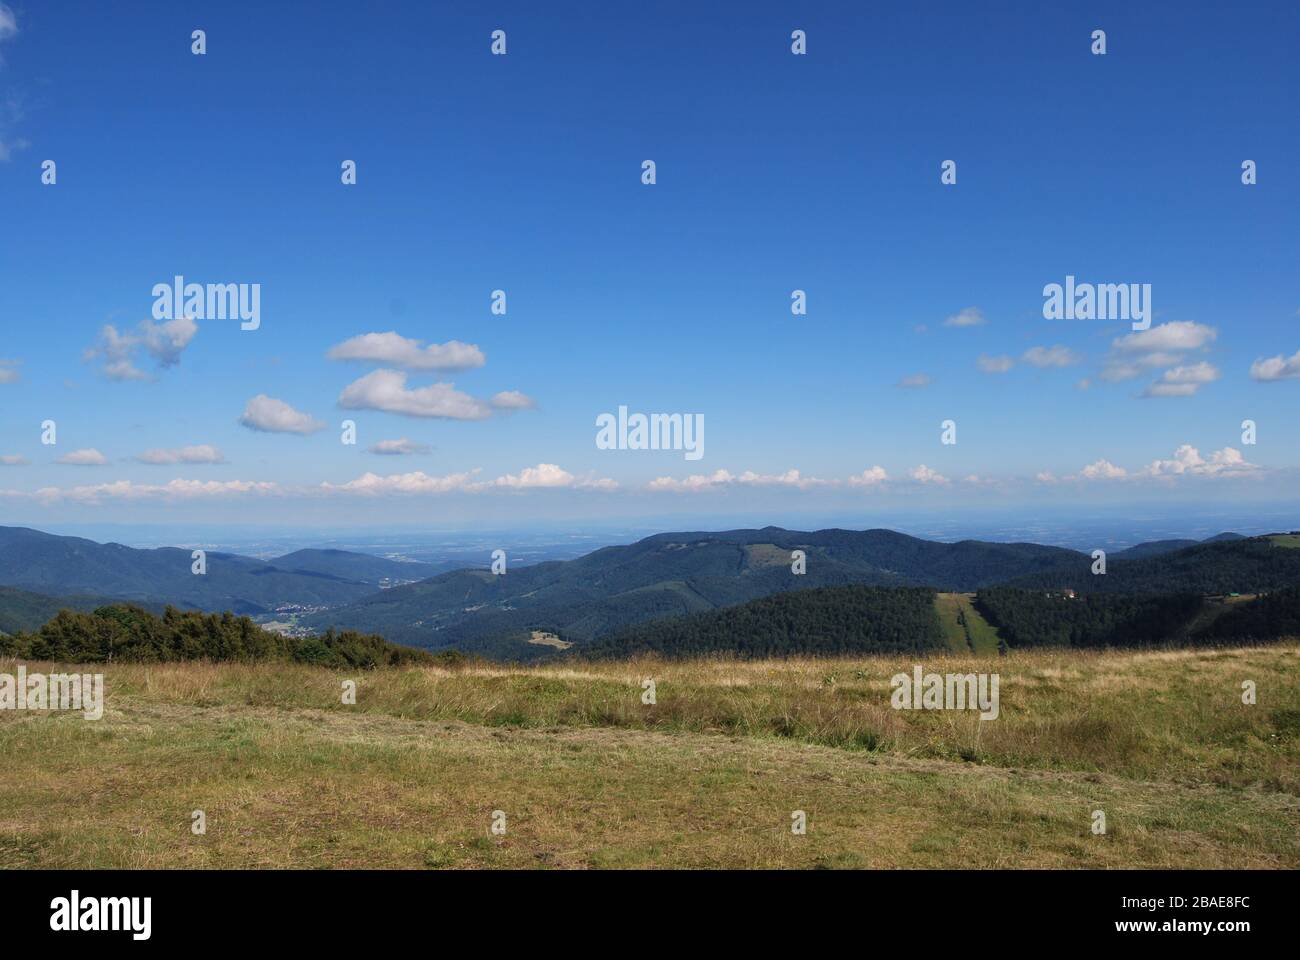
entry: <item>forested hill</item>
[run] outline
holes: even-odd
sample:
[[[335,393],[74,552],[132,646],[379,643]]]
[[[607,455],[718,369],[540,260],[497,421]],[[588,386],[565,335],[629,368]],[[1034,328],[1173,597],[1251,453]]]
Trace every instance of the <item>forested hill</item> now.
[[[863,586],[843,586],[782,593],[721,610],[642,624],[573,651],[578,656],[593,658],[621,657],[649,653],[678,657],[724,653],[746,658],[883,653],[921,653],[944,646],[944,637],[934,603],[936,592],[928,588],[887,588]]]
[[[1198,595],[1257,594],[1300,584],[1300,549],[1285,545],[1289,540],[1284,537],[1252,537],[1242,539],[1207,542],[1157,555],[1125,560],[1122,555],[1109,558],[1105,575],[1094,575],[1091,571],[1093,561],[1087,556],[1030,574],[1009,579],[1004,585],[1029,589],[1054,590],[1071,588],[1080,593],[1159,594],[1185,593]]]
[[[929,586],[966,591],[1036,571],[1086,563],[1087,555],[1052,546],[965,541],[944,544],[885,530],[856,531],[836,529],[805,532],[769,527],[763,529],[659,534],[631,544],[603,548],[578,559],[508,568],[505,575],[495,576],[487,569],[463,570],[377,593],[342,607],[304,618],[305,625],[318,629],[329,627],[376,631],[397,642],[433,648],[444,646],[504,659],[530,659],[547,653],[527,641],[532,630],[549,631],[581,644],[651,620],[711,611],[788,591],[855,584],[871,586]],[[795,550],[804,554],[804,573],[792,571]]]
[[[1291,586],[1257,597],[1204,597],[1194,594],[1132,595],[1096,593],[1073,598],[1057,593],[1004,587],[981,590],[975,600],[976,607],[1010,649],[1047,646],[1102,648],[1245,645],[1300,637],[1300,586]]]

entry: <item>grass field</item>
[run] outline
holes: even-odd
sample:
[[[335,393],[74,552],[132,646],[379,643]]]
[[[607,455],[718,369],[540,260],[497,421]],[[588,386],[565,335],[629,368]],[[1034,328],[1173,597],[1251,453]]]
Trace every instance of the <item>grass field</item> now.
[[[987,723],[960,711],[900,712],[889,708],[889,676],[913,669],[911,659],[657,662],[652,660],[524,668],[390,669],[355,675],[296,665],[109,665],[105,718],[87,722],[79,714],[0,711],[0,865],[8,867],[1198,867],[1300,867],[1300,646],[1240,650],[1119,653],[1044,652],[928,659],[923,666],[941,672],[996,670],[1001,678],[1001,716]],[[339,702],[344,679],[358,680],[356,706]],[[1107,834],[1091,834],[1092,810],[1106,812]],[[1242,680],[1257,684],[1258,704],[1241,703]],[[807,813],[806,836],[789,830],[794,810]],[[656,682],[657,704],[642,703],[643,679]],[[191,833],[191,813],[202,809],[207,834]],[[506,834],[490,832],[495,810],[506,814]]]
[[[998,654],[1000,637],[996,630],[973,606],[974,594],[950,593],[938,593],[935,601],[950,652],[959,655],[972,653],[985,656]]]
[[[1275,545],[1286,548],[1300,548],[1300,534],[1280,534],[1270,538]]]

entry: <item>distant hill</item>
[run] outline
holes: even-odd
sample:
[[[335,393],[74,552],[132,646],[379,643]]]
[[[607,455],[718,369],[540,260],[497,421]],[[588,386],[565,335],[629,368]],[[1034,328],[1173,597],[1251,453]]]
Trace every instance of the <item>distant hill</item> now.
[[[928,588],[894,588],[846,586],[786,592],[716,611],[645,623],[611,635],[569,654],[596,659],[652,653],[673,658],[725,653],[748,659],[805,655],[832,656],[852,654],[921,653],[946,646],[935,604],[935,591]]]
[[[322,575],[374,585],[407,583],[427,578],[441,572],[438,566],[420,562],[396,561],[371,555],[336,549],[303,549],[269,560],[269,564],[283,571],[311,575]]]
[[[1123,550],[1114,552],[1110,555],[1112,559],[1138,559],[1172,552],[1202,543],[1222,542],[1246,539],[1243,535],[1229,532],[1225,532],[1201,541],[1193,539],[1174,539],[1144,542]]]
[[[0,587],[0,633],[12,634],[37,629],[52,618],[62,609],[88,611],[112,602],[109,598],[84,596],[52,597],[8,587]]]
[[[52,596],[91,595],[209,610],[228,610],[249,615],[264,613],[281,603],[293,603],[316,606],[343,603],[375,591],[374,584],[312,571],[291,572],[252,558],[217,552],[207,553],[207,574],[197,576],[191,572],[191,550],[175,548],[137,549],[114,543],[102,544],[80,538],[53,535],[26,528],[0,527],[0,585]]]
[[[457,571],[371,595],[345,606],[303,619],[305,625],[318,629],[334,626],[379,632],[395,642],[433,648],[454,646],[466,651],[503,658],[532,659],[546,652],[527,642],[531,629],[544,630],[579,644],[652,619],[697,613],[732,606],[784,591],[856,584],[871,586],[927,586],[966,592],[1013,577],[1088,562],[1086,555],[1057,547],[965,541],[950,544],[924,540],[887,530],[798,532],[769,526],[760,530],[658,534],[629,545],[606,547],[578,559],[508,569],[504,576],[495,576],[487,569]],[[795,549],[806,554],[806,574],[793,575],[790,556]]]
[[[1138,559],[1170,553],[1196,545],[1201,542],[1193,539],[1171,539],[1165,540],[1144,542],[1110,554],[1110,559],[1114,560],[1127,559]]]
[[[1047,590],[1071,588],[1080,593],[1164,594],[1220,595],[1233,593],[1255,594],[1279,589],[1300,583],[1300,551],[1268,537],[1217,539],[1170,551],[1128,560],[1117,554],[1108,559],[1106,575],[1092,575],[1091,559],[1082,554],[1082,560],[1007,580],[1007,586]]]

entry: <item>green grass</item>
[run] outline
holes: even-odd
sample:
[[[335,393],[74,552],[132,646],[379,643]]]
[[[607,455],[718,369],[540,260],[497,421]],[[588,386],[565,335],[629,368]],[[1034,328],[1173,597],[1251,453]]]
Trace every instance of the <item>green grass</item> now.
[[[998,654],[1000,637],[996,630],[973,606],[973,594],[949,593],[937,593],[936,606],[949,650],[955,654],[973,653],[977,655],[988,656]]]
[[[1238,650],[1113,653],[1042,652],[926,659],[925,668],[946,672],[996,669],[1001,678],[1001,718],[982,723],[967,713],[893,711],[888,677],[912,669],[906,658],[610,662],[521,668],[396,668],[353,674],[291,664],[106,665],[106,717],[97,723],[70,714],[0,711],[0,864],[37,867],[306,867],[513,868],[652,867],[1300,867],[1300,647],[1292,645]],[[1107,811],[1108,834],[1094,837],[1088,830],[1093,809]],[[357,705],[340,704],[341,680],[358,679]],[[808,835],[789,833],[792,810],[808,812]],[[1258,705],[1240,703],[1241,680],[1257,683]],[[656,678],[657,704],[641,703],[643,678]],[[207,835],[189,832],[194,809],[207,814]],[[490,833],[492,810],[508,815],[505,836]]]
[[[1287,548],[1300,548],[1300,534],[1284,534],[1282,535],[1276,535],[1269,538],[1275,546]]]

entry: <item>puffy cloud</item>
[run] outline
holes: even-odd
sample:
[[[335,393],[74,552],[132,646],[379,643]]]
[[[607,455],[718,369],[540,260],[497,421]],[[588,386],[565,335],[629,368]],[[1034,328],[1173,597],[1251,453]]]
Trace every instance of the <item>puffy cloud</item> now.
[[[491,481],[481,481],[476,478],[480,471],[476,470],[435,477],[420,471],[383,476],[369,471],[355,480],[340,484],[322,483],[319,488],[322,492],[366,495],[476,493],[492,490],[573,489],[611,490],[618,486],[612,479],[586,479],[577,477],[554,464],[543,464],[523,469],[517,474],[506,474]]]
[[[481,485],[474,482],[476,470],[442,476],[432,476],[420,471],[384,476],[369,472],[354,480],[341,484],[322,483],[319,488],[325,493],[346,493],[372,496],[390,494],[442,494],[468,490]]]
[[[1081,355],[1063,345],[1058,344],[1050,347],[1040,346],[1032,347],[1024,353],[1022,359],[1027,363],[1040,368],[1053,367],[1065,367],[1077,364],[1083,359]]]
[[[0,359],[0,384],[5,384],[18,382],[21,378],[18,369],[19,361],[4,359]]]
[[[430,451],[430,446],[413,442],[405,437],[393,440],[381,440],[367,449],[369,453],[381,455],[408,455],[423,454]]]
[[[834,482],[811,477],[804,477],[798,469],[791,469],[782,474],[767,475],[748,470],[736,476],[723,468],[707,475],[693,475],[681,480],[665,476],[654,479],[647,484],[646,489],[654,491],[689,492],[723,489],[730,487],[791,487],[803,490],[830,485]]]
[[[693,491],[700,491],[720,488],[732,484],[736,478],[726,469],[719,469],[708,475],[693,475],[681,480],[665,476],[650,481],[647,485],[647,489],[654,491],[670,491],[674,492]]]
[[[135,458],[142,463],[162,465],[182,463],[203,464],[223,463],[224,459],[220,451],[213,446],[204,444],[172,449],[148,449]]]
[[[1249,374],[1251,379],[1261,382],[1265,382],[1300,378],[1300,350],[1288,358],[1280,354],[1271,358],[1259,358],[1251,365]]]
[[[67,465],[86,466],[100,466],[108,464],[108,460],[104,455],[94,448],[86,448],[70,452],[56,459],[56,463]]]
[[[875,487],[889,480],[886,471],[877,464],[870,468],[864,469],[861,473],[850,476],[847,481],[850,486],[861,487]]]
[[[1195,394],[1201,385],[1218,377],[1217,370],[1207,363],[1184,365],[1187,352],[1205,349],[1217,338],[1217,332],[1213,327],[1188,321],[1163,324],[1118,338],[1112,342],[1111,351],[1099,375],[1102,380],[1117,381],[1131,379],[1157,367],[1171,367],[1160,380],[1148,387],[1142,396],[1150,397],[1189,396]],[[1209,371],[1214,371],[1213,376],[1204,379]]]
[[[84,352],[83,360],[101,358],[103,362],[102,373],[108,379],[118,381],[141,381],[153,379],[135,365],[135,356],[141,349],[153,358],[158,367],[166,369],[179,363],[182,352],[191,343],[198,331],[198,326],[192,318],[183,317],[157,324],[147,318],[138,325],[135,333],[120,333],[114,325],[108,324],[101,329],[98,343]]]
[[[897,384],[898,387],[912,389],[923,388],[929,385],[932,381],[930,377],[923,373],[918,373],[903,377]]]
[[[921,464],[911,470],[908,475],[915,481],[922,484],[931,485],[946,485],[950,482],[947,478],[923,464]]]
[[[305,435],[324,429],[326,425],[306,413],[298,411],[284,401],[260,394],[248,401],[239,422],[250,429],[261,432],[290,433]]]
[[[1005,355],[993,356],[982,354],[977,358],[977,366],[983,372],[997,374],[1005,373],[1013,368],[1015,363],[1013,358]]]
[[[481,367],[485,364],[485,356],[478,346],[453,340],[443,344],[424,345],[422,341],[404,337],[392,331],[382,333],[368,333],[353,337],[331,348],[327,355],[330,359],[374,362],[410,370],[460,371]]]
[[[20,455],[0,455],[0,466],[16,466],[29,464],[29,462],[26,458]]]
[[[943,325],[949,327],[966,327],[982,325],[986,322],[981,310],[972,306],[963,309],[957,313],[948,317],[943,321]]]
[[[1217,331],[1210,326],[1187,321],[1162,324],[1118,338],[1112,344],[1112,349],[1119,354],[1145,354],[1192,351],[1207,345],[1217,339]]]
[[[1117,466],[1105,459],[1101,459],[1082,468],[1079,475],[1083,478],[1091,480],[1098,479],[1106,480],[1123,478],[1128,475],[1125,468]]]
[[[1141,472],[1148,476],[1178,476],[1182,475],[1207,476],[1240,476],[1255,471],[1259,467],[1246,461],[1240,451],[1229,447],[1211,453],[1208,459],[1202,456],[1197,449],[1189,444],[1182,444],[1174,453],[1172,459],[1154,461]]]
[[[1218,380],[1220,373],[1218,369],[1208,362],[1203,361],[1196,364],[1181,366],[1165,371],[1160,380],[1148,387],[1142,396],[1155,397],[1191,396],[1195,394],[1202,385]]]
[[[523,469],[518,475],[507,474],[492,480],[492,486],[518,490],[536,488],[587,488],[609,490],[617,487],[616,481],[607,478],[598,480],[578,478],[554,464],[541,463],[533,467]]]
[[[1099,460],[1083,468],[1077,477],[1068,477],[1067,480],[1109,480],[1189,476],[1241,476],[1258,471],[1258,466],[1247,462],[1237,449],[1226,447],[1204,458],[1197,449],[1189,444],[1183,444],[1175,450],[1172,458],[1155,460],[1142,469],[1132,473],[1104,459]],[[1039,474],[1040,481],[1051,474]]]
[[[7,40],[17,34],[18,28],[15,15],[10,7],[4,3],[0,3],[0,41]]]
[[[381,369],[373,371],[344,388],[338,399],[339,406],[349,409],[371,409],[411,416],[465,420],[486,419],[492,411],[489,405],[455,389],[453,384],[439,383],[412,389],[406,387],[406,374],[395,370]]]
[[[489,402],[492,407],[501,410],[513,410],[532,409],[536,408],[536,402],[530,397],[519,391],[503,391],[493,395]]]

